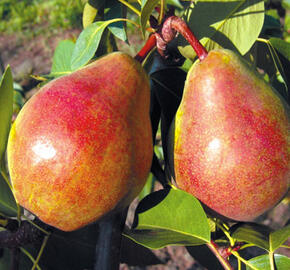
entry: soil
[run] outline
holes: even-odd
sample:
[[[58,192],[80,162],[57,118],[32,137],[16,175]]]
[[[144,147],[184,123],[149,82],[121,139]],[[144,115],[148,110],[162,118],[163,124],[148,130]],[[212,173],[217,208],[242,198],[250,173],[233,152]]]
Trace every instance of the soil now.
[[[16,35],[5,35],[0,33],[0,56],[3,66],[10,65],[14,76],[14,80],[20,84],[25,91],[27,97],[31,96],[37,89],[38,82],[30,76],[32,74],[37,75],[48,74],[50,71],[53,52],[59,41],[66,39],[76,39],[81,30],[78,29],[71,29],[58,32],[41,35],[32,38]],[[123,263],[120,266],[120,270],[180,270],[207,269],[196,263],[185,247],[167,247],[162,249],[150,252],[152,256],[151,261],[152,265],[148,265],[149,257],[143,258],[143,265],[137,265],[132,262],[130,265]],[[281,203],[275,209],[262,217],[257,221],[276,229],[285,225],[290,218],[289,204]],[[279,253],[290,256],[289,250],[284,249],[280,249]],[[131,256],[137,258],[138,254],[133,250]],[[121,44],[125,50],[129,48]],[[140,41],[137,37],[135,43]],[[140,257],[138,262],[141,262]]]
[[[43,35],[38,35],[35,37],[28,37],[20,34],[14,35],[8,35],[0,34],[0,56],[4,67],[10,64],[13,75],[14,81],[18,82],[22,86],[25,91],[29,91],[39,83],[29,75],[36,75],[49,74],[51,67],[53,54],[58,42],[64,39],[75,39],[81,31],[78,29],[73,29],[55,33],[46,33]]]

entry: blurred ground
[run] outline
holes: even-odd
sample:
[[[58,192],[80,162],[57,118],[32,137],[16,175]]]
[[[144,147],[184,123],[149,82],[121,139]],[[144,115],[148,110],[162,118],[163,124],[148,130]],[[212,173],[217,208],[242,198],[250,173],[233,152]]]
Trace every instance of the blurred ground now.
[[[47,74],[50,72],[53,54],[58,42],[64,39],[76,39],[80,31],[79,29],[74,29],[47,35],[39,35],[33,38],[28,37],[24,35],[16,35],[0,34],[0,56],[4,66],[10,64],[12,71],[14,80],[17,82],[27,91],[31,90],[38,82],[29,75],[36,75]]]
[[[22,86],[26,93],[27,98],[37,91],[36,85],[39,83],[29,75],[37,75],[48,74],[50,71],[53,52],[59,41],[66,39],[76,39],[80,31],[79,29],[73,29],[47,35],[39,35],[32,39],[24,36],[6,35],[0,34],[0,56],[4,66],[10,65],[14,76],[14,80]],[[130,266],[126,264],[121,264],[120,270],[199,270],[205,269],[197,263],[194,260],[184,247],[168,247],[152,252],[156,256],[151,264],[159,263],[156,265],[146,266],[146,260],[148,264],[149,257],[143,258],[144,266]],[[276,229],[280,228],[286,224],[290,217],[289,204],[281,203],[275,209],[261,217],[257,221]],[[127,50],[132,56],[134,52],[130,51],[130,47],[120,43],[122,50]],[[290,256],[289,249],[280,249],[279,253]],[[136,257],[139,255],[133,250],[131,256]],[[139,38],[135,36],[134,43],[140,42]],[[133,212],[131,211],[131,217]],[[288,240],[288,246],[290,243]]]

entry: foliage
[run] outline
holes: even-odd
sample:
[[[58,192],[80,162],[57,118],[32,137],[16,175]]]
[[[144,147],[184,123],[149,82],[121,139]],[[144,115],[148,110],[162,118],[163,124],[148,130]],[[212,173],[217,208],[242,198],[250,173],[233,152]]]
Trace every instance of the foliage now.
[[[162,59],[156,52],[151,53],[145,60],[144,66],[150,76],[151,88],[151,117],[155,142],[155,157],[148,181],[141,194],[142,197],[135,212],[135,219],[131,228],[125,227],[124,236],[132,240],[131,245],[138,250],[138,244],[148,249],[158,249],[168,245],[184,245],[193,251],[197,248],[205,248],[204,254],[194,252],[194,258],[207,268],[208,264],[203,255],[210,251],[215,255],[213,264],[228,269],[228,261],[234,261],[239,265],[239,269],[276,269],[281,270],[290,268],[289,258],[276,253],[278,249],[282,246],[290,235],[289,225],[276,230],[270,227],[255,223],[226,222],[206,214],[200,202],[192,196],[174,187],[166,177],[168,147],[166,141],[170,126],[181,99],[186,73],[197,57],[191,48],[180,35],[174,40],[172,48],[168,50],[167,60]],[[227,1],[223,0],[207,1],[180,1],[176,0],[166,1],[149,0],[135,1],[110,1],[92,0],[87,2],[83,14],[84,28],[76,41],[67,40],[61,41],[55,51],[50,75],[43,76],[50,79],[68,74],[102,55],[117,49],[116,38],[128,42],[128,26],[147,39],[154,26],[149,24],[152,14],[159,20],[156,5],[160,8],[159,14],[173,6],[176,13],[183,18],[208,50],[221,47],[237,51],[256,66],[267,81],[279,91],[289,104],[289,68],[290,64],[289,31],[289,17],[285,18],[283,25],[278,11],[289,6],[289,1],[278,1],[281,9],[274,9],[269,0],[265,9],[263,0],[249,1]],[[21,246],[21,258],[20,269],[30,269],[32,264],[43,269],[80,269],[93,267],[97,234],[94,223],[78,231],[66,233],[51,229],[47,230],[44,224],[39,223],[45,232],[46,238],[34,245]],[[57,0],[45,1],[27,0],[23,1],[5,0],[0,3],[0,31],[4,31],[13,24],[11,31],[29,29],[34,25],[47,21],[53,27],[70,27],[80,23],[79,15],[84,6],[83,1],[71,1]],[[0,125],[0,156],[5,152],[7,137],[9,130],[13,104],[12,95],[13,89],[12,78],[8,67],[0,83],[0,116],[3,121]],[[9,188],[9,183],[4,179],[9,174],[2,164],[0,179],[1,186],[0,199],[0,213],[4,220],[0,219],[3,231],[8,231],[6,224],[11,216],[19,219],[21,212],[15,201]],[[246,259],[240,254],[254,246],[263,254]],[[6,247],[0,261],[0,266],[6,267],[10,258],[14,254]],[[156,192],[157,180],[164,186]],[[138,20],[129,20],[138,16]]]
[[[51,0],[47,1],[33,0],[24,0],[20,1],[14,0],[4,0],[0,2],[0,32],[14,33],[15,32],[25,31],[29,32],[33,28],[38,25],[43,25],[55,28],[62,28],[81,27],[81,18],[83,7],[83,0],[72,0],[68,1],[62,0]],[[46,28],[42,27],[43,31]]]

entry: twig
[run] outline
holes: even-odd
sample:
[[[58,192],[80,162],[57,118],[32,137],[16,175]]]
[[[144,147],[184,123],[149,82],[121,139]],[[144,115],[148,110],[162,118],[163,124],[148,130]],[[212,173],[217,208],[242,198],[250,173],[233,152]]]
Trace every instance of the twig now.
[[[226,259],[220,254],[218,245],[213,241],[212,241],[208,243],[207,244],[208,248],[210,249],[217,258],[225,270],[233,270],[233,268],[230,264],[227,259]]]

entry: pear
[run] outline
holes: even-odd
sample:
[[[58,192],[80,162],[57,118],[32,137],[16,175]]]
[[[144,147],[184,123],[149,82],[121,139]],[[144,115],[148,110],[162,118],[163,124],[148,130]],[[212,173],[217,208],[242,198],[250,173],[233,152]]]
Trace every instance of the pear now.
[[[193,65],[187,75],[183,96],[171,128],[170,148],[171,154],[171,167],[174,171],[175,180],[178,187],[197,197],[212,214],[232,220],[243,221],[251,221],[277,204],[286,193],[289,187],[290,172],[289,167],[290,156],[289,117],[289,109],[276,92],[239,56],[228,49],[211,50],[205,59]]]
[[[101,218],[115,209],[126,207],[142,189],[150,169],[152,157],[152,134],[149,114],[150,92],[148,77],[141,65],[130,56],[124,53],[116,52],[105,56],[86,66],[70,74],[51,81],[38,91],[24,106],[17,117],[10,131],[7,150],[8,164],[14,194],[18,203],[37,216],[44,222],[64,231],[71,231],[82,227]]]

